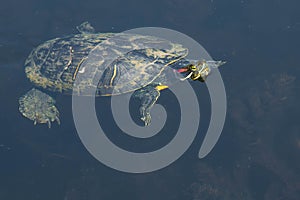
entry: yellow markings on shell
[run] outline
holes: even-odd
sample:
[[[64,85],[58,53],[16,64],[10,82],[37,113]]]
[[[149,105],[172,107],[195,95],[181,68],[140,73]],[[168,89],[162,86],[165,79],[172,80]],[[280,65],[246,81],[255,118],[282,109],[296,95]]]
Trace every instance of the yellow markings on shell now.
[[[116,76],[116,73],[117,67],[115,64],[113,68],[113,73],[112,77],[110,81],[110,85],[111,87]]]
[[[106,94],[101,94],[101,96],[109,97],[114,95],[109,93],[108,93]]]
[[[167,64],[166,66],[172,65],[174,63],[181,59],[182,58],[177,58],[179,59],[174,59],[174,60],[168,63]]]
[[[76,76],[77,76],[79,69],[81,65],[86,58],[83,58],[78,64],[75,71],[73,76],[73,80],[75,80]]]
[[[171,55],[172,56],[176,56],[173,54],[169,53],[154,49],[148,48],[150,49],[146,49],[146,55],[149,56],[153,56],[157,58],[157,57],[160,58],[164,58]]]
[[[157,88],[156,89],[160,91],[168,88],[170,86],[164,85],[159,85],[155,87]]]
[[[31,62],[31,65],[27,66],[25,69],[26,74],[30,81],[31,80],[34,84],[38,85],[43,88],[51,87],[55,87],[56,90],[61,92],[64,89],[68,89],[73,85],[68,84],[64,84],[58,80],[56,81],[51,81],[51,79],[49,79],[41,75],[40,70],[40,66],[38,66],[33,62]]]
[[[69,60],[67,64],[64,68],[64,70],[67,70],[70,66],[72,63],[73,55],[74,51],[71,45],[70,47],[70,51]]]

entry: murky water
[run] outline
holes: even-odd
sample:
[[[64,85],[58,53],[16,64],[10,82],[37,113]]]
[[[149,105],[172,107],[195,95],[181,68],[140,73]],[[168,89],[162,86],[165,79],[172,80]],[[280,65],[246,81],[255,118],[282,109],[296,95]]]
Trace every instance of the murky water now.
[[[185,1],[181,0],[149,1],[130,0],[126,1],[115,0],[59,1],[12,0],[8,2],[1,2],[0,11],[0,121],[1,125],[0,140],[0,199],[86,200],[103,199],[194,199],[256,199],[273,199],[295,200],[300,198],[299,156],[300,150],[300,129],[298,117],[300,110],[298,102],[299,94],[299,39],[300,25],[299,2],[295,0],[280,1],[236,0],[221,1],[215,0]],[[192,83],[201,101],[201,122],[197,138],[189,150],[177,161],[165,169],[152,173],[136,175],[121,173],[107,167],[95,160],[86,150],[78,138],[72,117],[71,96],[55,95],[61,115],[62,125],[54,124],[50,130],[44,125],[34,126],[32,122],[22,117],[18,110],[18,98],[32,88],[32,84],[26,79],[23,67],[25,59],[34,47],[46,40],[65,35],[76,33],[76,26],[87,20],[100,32],[119,32],[138,27],[152,26],[170,28],[189,35],[205,47],[213,58],[229,61],[221,70],[228,97],[228,112],[224,129],[221,137],[212,153],[204,159],[198,161],[197,154],[210,118],[208,91],[203,84]],[[171,140],[176,130],[176,126],[170,126],[158,137],[145,143],[145,149],[157,148]],[[167,106],[172,117],[178,115],[177,103],[170,92],[164,91],[160,98],[159,103]],[[123,141],[122,133],[109,136],[118,143],[131,148],[136,141]],[[109,104],[109,98],[102,98],[97,101],[97,108]],[[104,121],[109,130],[115,131],[115,124],[109,125],[109,118]],[[105,116],[111,116],[108,109],[102,109]],[[177,118],[170,117],[171,122]]]

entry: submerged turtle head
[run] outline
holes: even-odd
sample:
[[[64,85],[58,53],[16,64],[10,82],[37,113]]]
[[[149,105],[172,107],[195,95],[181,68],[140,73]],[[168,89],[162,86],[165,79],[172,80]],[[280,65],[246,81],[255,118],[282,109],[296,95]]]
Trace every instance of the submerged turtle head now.
[[[188,75],[184,78],[181,79],[182,81],[190,78],[190,79],[194,81],[197,80],[204,82],[211,71],[211,68],[216,68],[226,63],[227,62],[221,61],[209,61],[201,60],[203,61],[199,61],[195,64],[190,64],[182,68],[177,70],[180,73],[187,73]]]

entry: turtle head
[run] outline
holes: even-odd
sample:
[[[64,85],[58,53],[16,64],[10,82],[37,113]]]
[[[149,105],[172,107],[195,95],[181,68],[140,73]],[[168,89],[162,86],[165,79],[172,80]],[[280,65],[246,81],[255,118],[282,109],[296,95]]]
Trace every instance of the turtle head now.
[[[181,79],[182,81],[190,78],[192,81],[198,80],[202,82],[204,82],[211,71],[211,68],[216,68],[226,63],[227,62],[219,61],[209,61],[201,60],[203,61],[198,61],[196,64],[192,64],[192,63],[188,65],[187,66],[177,70],[180,73],[184,73],[184,72],[188,74],[186,77]]]

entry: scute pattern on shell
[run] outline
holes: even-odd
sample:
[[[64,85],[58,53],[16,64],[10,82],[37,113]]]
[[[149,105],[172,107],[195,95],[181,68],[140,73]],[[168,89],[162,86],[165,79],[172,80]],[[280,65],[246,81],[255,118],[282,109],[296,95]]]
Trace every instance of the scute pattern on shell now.
[[[81,34],[73,35],[62,38],[58,38],[51,40],[47,41],[39,46],[33,50],[27,59],[25,63],[25,71],[27,76],[35,85],[48,90],[56,92],[71,93],[74,80],[73,81],[74,74],[82,62],[82,61],[96,45],[100,43],[104,40],[113,35],[112,33],[106,33],[104,34]]]
[[[32,89],[24,95],[19,99],[19,110],[22,114],[24,116],[36,122],[41,123],[48,123],[52,122],[56,120],[59,121],[58,116],[59,118],[59,112],[55,106],[55,100],[50,96],[36,89]]]
[[[172,43],[164,39],[150,36],[127,34],[121,34],[117,34],[98,45],[91,51],[87,60],[85,60],[81,67],[86,73],[80,75],[77,80],[77,85],[72,89],[82,95],[87,95],[90,90],[97,90],[97,95],[104,96],[121,94],[139,89],[151,83],[160,76],[167,66],[183,58],[188,54],[188,50],[179,44]]]
[[[80,34],[52,40],[46,42],[35,49],[26,61],[25,70],[28,77],[34,84],[48,90],[70,94],[74,91],[78,95],[89,95],[90,88],[97,91],[97,95],[102,96],[120,94],[136,90],[145,86],[153,82],[164,70],[167,66],[183,58],[188,54],[188,50],[179,44],[172,43],[166,40],[159,38],[150,36],[127,34]],[[73,87],[75,77],[78,84]]]

